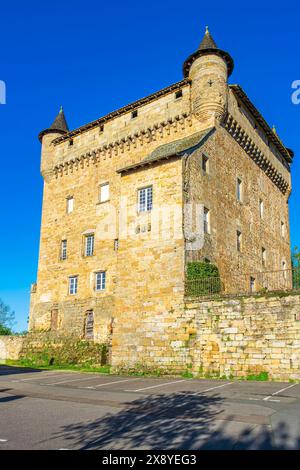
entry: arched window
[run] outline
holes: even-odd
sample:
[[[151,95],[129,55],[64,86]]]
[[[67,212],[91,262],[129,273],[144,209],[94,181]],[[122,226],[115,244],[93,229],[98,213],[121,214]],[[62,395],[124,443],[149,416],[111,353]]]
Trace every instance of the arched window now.
[[[91,310],[87,312],[85,322],[85,339],[89,340],[93,340],[94,338],[94,314],[92,310]]]

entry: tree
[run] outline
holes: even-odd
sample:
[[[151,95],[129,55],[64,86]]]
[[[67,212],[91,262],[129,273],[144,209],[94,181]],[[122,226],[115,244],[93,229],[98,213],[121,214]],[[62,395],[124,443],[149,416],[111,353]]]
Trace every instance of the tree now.
[[[12,329],[15,322],[15,314],[8,305],[4,304],[4,303],[0,298],[0,335],[8,335],[12,334]]]

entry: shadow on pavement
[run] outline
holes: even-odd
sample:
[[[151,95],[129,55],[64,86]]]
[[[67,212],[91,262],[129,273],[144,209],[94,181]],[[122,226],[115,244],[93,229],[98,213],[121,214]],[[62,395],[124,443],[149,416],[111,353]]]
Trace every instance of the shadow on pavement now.
[[[122,411],[108,414],[103,417],[87,423],[78,423],[65,426],[51,438],[56,439],[62,438],[69,441],[69,447],[85,450],[90,449],[159,449],[167,450],[174,449],[181,450],[216,449],[285,449],[300,448],[300,438],[293,439],[293,444],[291,444],[291,437],[286,423],[279,423],[273,431],[269,425],[257,425],[234,421],[229,417],[225,420],[221,420],[220,414],[224,411],[221,397],[217,395],[207,397],[197,396],[187,392],[168,395],[153,395],[128,403]],[[276,435],[276,446],[274,442],[274,435]]]
[[[41,370],[39,369],[30,368],[24,367],[24,368],[16,366],[1,365],[0,363],[0,377],[3,376],[8,375],[19,374],[32,373],[46,371],[46,369]]]

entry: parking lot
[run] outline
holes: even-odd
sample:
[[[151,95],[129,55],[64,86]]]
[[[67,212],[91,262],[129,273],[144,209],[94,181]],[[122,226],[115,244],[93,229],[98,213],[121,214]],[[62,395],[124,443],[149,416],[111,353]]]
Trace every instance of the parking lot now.
[[[106,375],[65,371],[41,371],[0,366],[0,449],[192,449],[300,449],[300,384],[291,383],[208,380],[176,378],[158,378]]]

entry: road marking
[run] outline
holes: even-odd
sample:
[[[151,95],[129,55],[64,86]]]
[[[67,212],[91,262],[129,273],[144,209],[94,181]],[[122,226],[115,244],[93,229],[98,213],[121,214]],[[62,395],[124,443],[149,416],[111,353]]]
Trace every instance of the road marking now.
[[[96,385],[94,386],[82,387],[80,388],[87,389],[96,389],[100,387],[106,386],[114,384],[127,382],[130,381],[134,381],[141,380],[140,376],[139,378],[132,379],[120,380],[107,383],[103,384]]]
[[[173,384],[184,382],[188,381],[186,380],[181,380],[177,381],[169,382],[152,386],[146,387],[140,389],[134,390],[124,390],[127,392],[137,392],[141,391],[155,388],[160,387],[161,387]]]
[[[37,377],[33,376],[35,377],[25,378],[27,379],[12,380],[12,382],[23,382],[31,380],[41,380],[43,378],[49,379],[49,378],[67,375],[69,375],[69,373],[65,373],[53,374],[53,372],[50,376],[49,374]]]
[[[293,384],[280,390],[268,396],[263,399],[265,401],[271,401],[271,399],[272,397],[277,395],[284,391],[293,387],[299,384]]]
[[[0,443],[4,443],[8,442],[7,439],[0,439]]]
[[[65,380],[53,383],[49,383],[48,385],[57,385],[57,384],[73,382],[78,381],[84,381],[96,379],[99,380],[99,377],[86,377],[84,378],[68,380]]]
[[[228,383],[214,387],[209,388],[205,390],[197,392],[191,395],[197,395],[201,394],[200,395],[206,392],[217,389],[233,384],[233,382],[229,382],[231,383]]]

